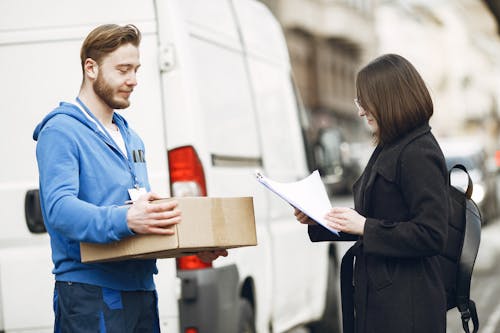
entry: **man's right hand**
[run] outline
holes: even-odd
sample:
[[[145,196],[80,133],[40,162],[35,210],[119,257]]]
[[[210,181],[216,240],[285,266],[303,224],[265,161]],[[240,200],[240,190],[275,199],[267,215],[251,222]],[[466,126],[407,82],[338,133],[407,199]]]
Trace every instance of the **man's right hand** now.
[[[130,207],[127,213],[127,225],[135,234],[152,234],[171,235],[175,233],[174,229],[171,227],[181,222],[181,213],[178,208],[177,210],[178,202],[174,200],[164,203],[153,204],[149,201],[160,199],[162,198],[153,193],[150,192],[139,197]]]

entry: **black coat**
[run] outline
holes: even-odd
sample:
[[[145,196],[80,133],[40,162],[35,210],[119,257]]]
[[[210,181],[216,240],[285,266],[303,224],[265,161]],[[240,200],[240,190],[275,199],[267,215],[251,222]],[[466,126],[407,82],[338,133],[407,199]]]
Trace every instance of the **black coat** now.
[[[354,281],[354,297],[355,321],[350,325],[356,333],[446,333],[446,297],[441,275],[441,269],[437,256],[444,248],[447,234],[448,204],[447,195],[447,171],[443,155],[428,125],[423,125],[390,145],[376,148],[361,177],[354,185],[355,210],[367,218],[363,236],[358,238],[347,234],[336,236],[320,226],[309,227],[309,234],[312,241],[336,240],[357,240],[353,251],[356,256],[354,276],[342,272],[343,283]]]

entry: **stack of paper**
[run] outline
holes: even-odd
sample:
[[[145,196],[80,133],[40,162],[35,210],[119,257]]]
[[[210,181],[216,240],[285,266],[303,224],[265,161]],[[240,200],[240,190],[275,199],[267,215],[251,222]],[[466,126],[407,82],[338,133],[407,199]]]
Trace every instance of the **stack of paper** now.
[[[257,172],[256,175],[258,181],[270,190],[299,210],[303,212],[315,221],[337,235],[338,231],[330,227],[324,217],[332,208],[330,201],[318,171],[316,169],[311,175],[297,182],[285,183],[277,182],[270,179]]]

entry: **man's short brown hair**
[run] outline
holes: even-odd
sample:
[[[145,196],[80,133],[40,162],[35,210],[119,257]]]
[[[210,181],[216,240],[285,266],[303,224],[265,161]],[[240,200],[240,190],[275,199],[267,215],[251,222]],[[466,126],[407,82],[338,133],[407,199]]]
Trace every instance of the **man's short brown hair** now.
[[[82,70],[84,70],[84,63],[87,58],[91,58],[99,64],[106,55],[114,51],[124,44],[130,43],[138,48],[141,40],[141,34],[138,28],[131,24],[121,26],[114,24],[105,24],[98,27],[91,31],[84,41],[82,45],[80,53]]]
[[[356,78],[357,97],[364,110],[370,113],[377,122],[378,128],[375,139],[380,144],[389,143],[415,128],[428,122],[433,113],[433,103],[428,90],[421,76],[410,62],[401,56],[394,54],[386,54],[375,59],[359,71]]]

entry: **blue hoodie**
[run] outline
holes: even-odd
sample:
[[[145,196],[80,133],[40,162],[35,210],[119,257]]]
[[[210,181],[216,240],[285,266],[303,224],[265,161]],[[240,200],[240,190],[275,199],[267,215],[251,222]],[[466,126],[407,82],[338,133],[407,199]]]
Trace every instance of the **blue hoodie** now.
[[[59,281],[80,282],[118,290],[154,290],[153,274],[157,273],[155,260],[131,260],[115,262],[87,264],[81,262],[79,242],[110,243],[135,234],[128,228],[126,220],[127,208],[123,203],[129,199],[128,190],[137,185],[150,191],[145,162],[133,161],[134,151],[144,151],[144,144],[140,138],[128,125],[125,119],[115,112],[113,118],[124,139],[128,156],[125,157],[114,141],[83,113],[84,111],[74,104],[61,102],[59,106],[45,117],[35,130],[33,136],[34,140],[38,141],[36,151],[40,180],[40,193],[43,217],[51,242],[55,278]]]

